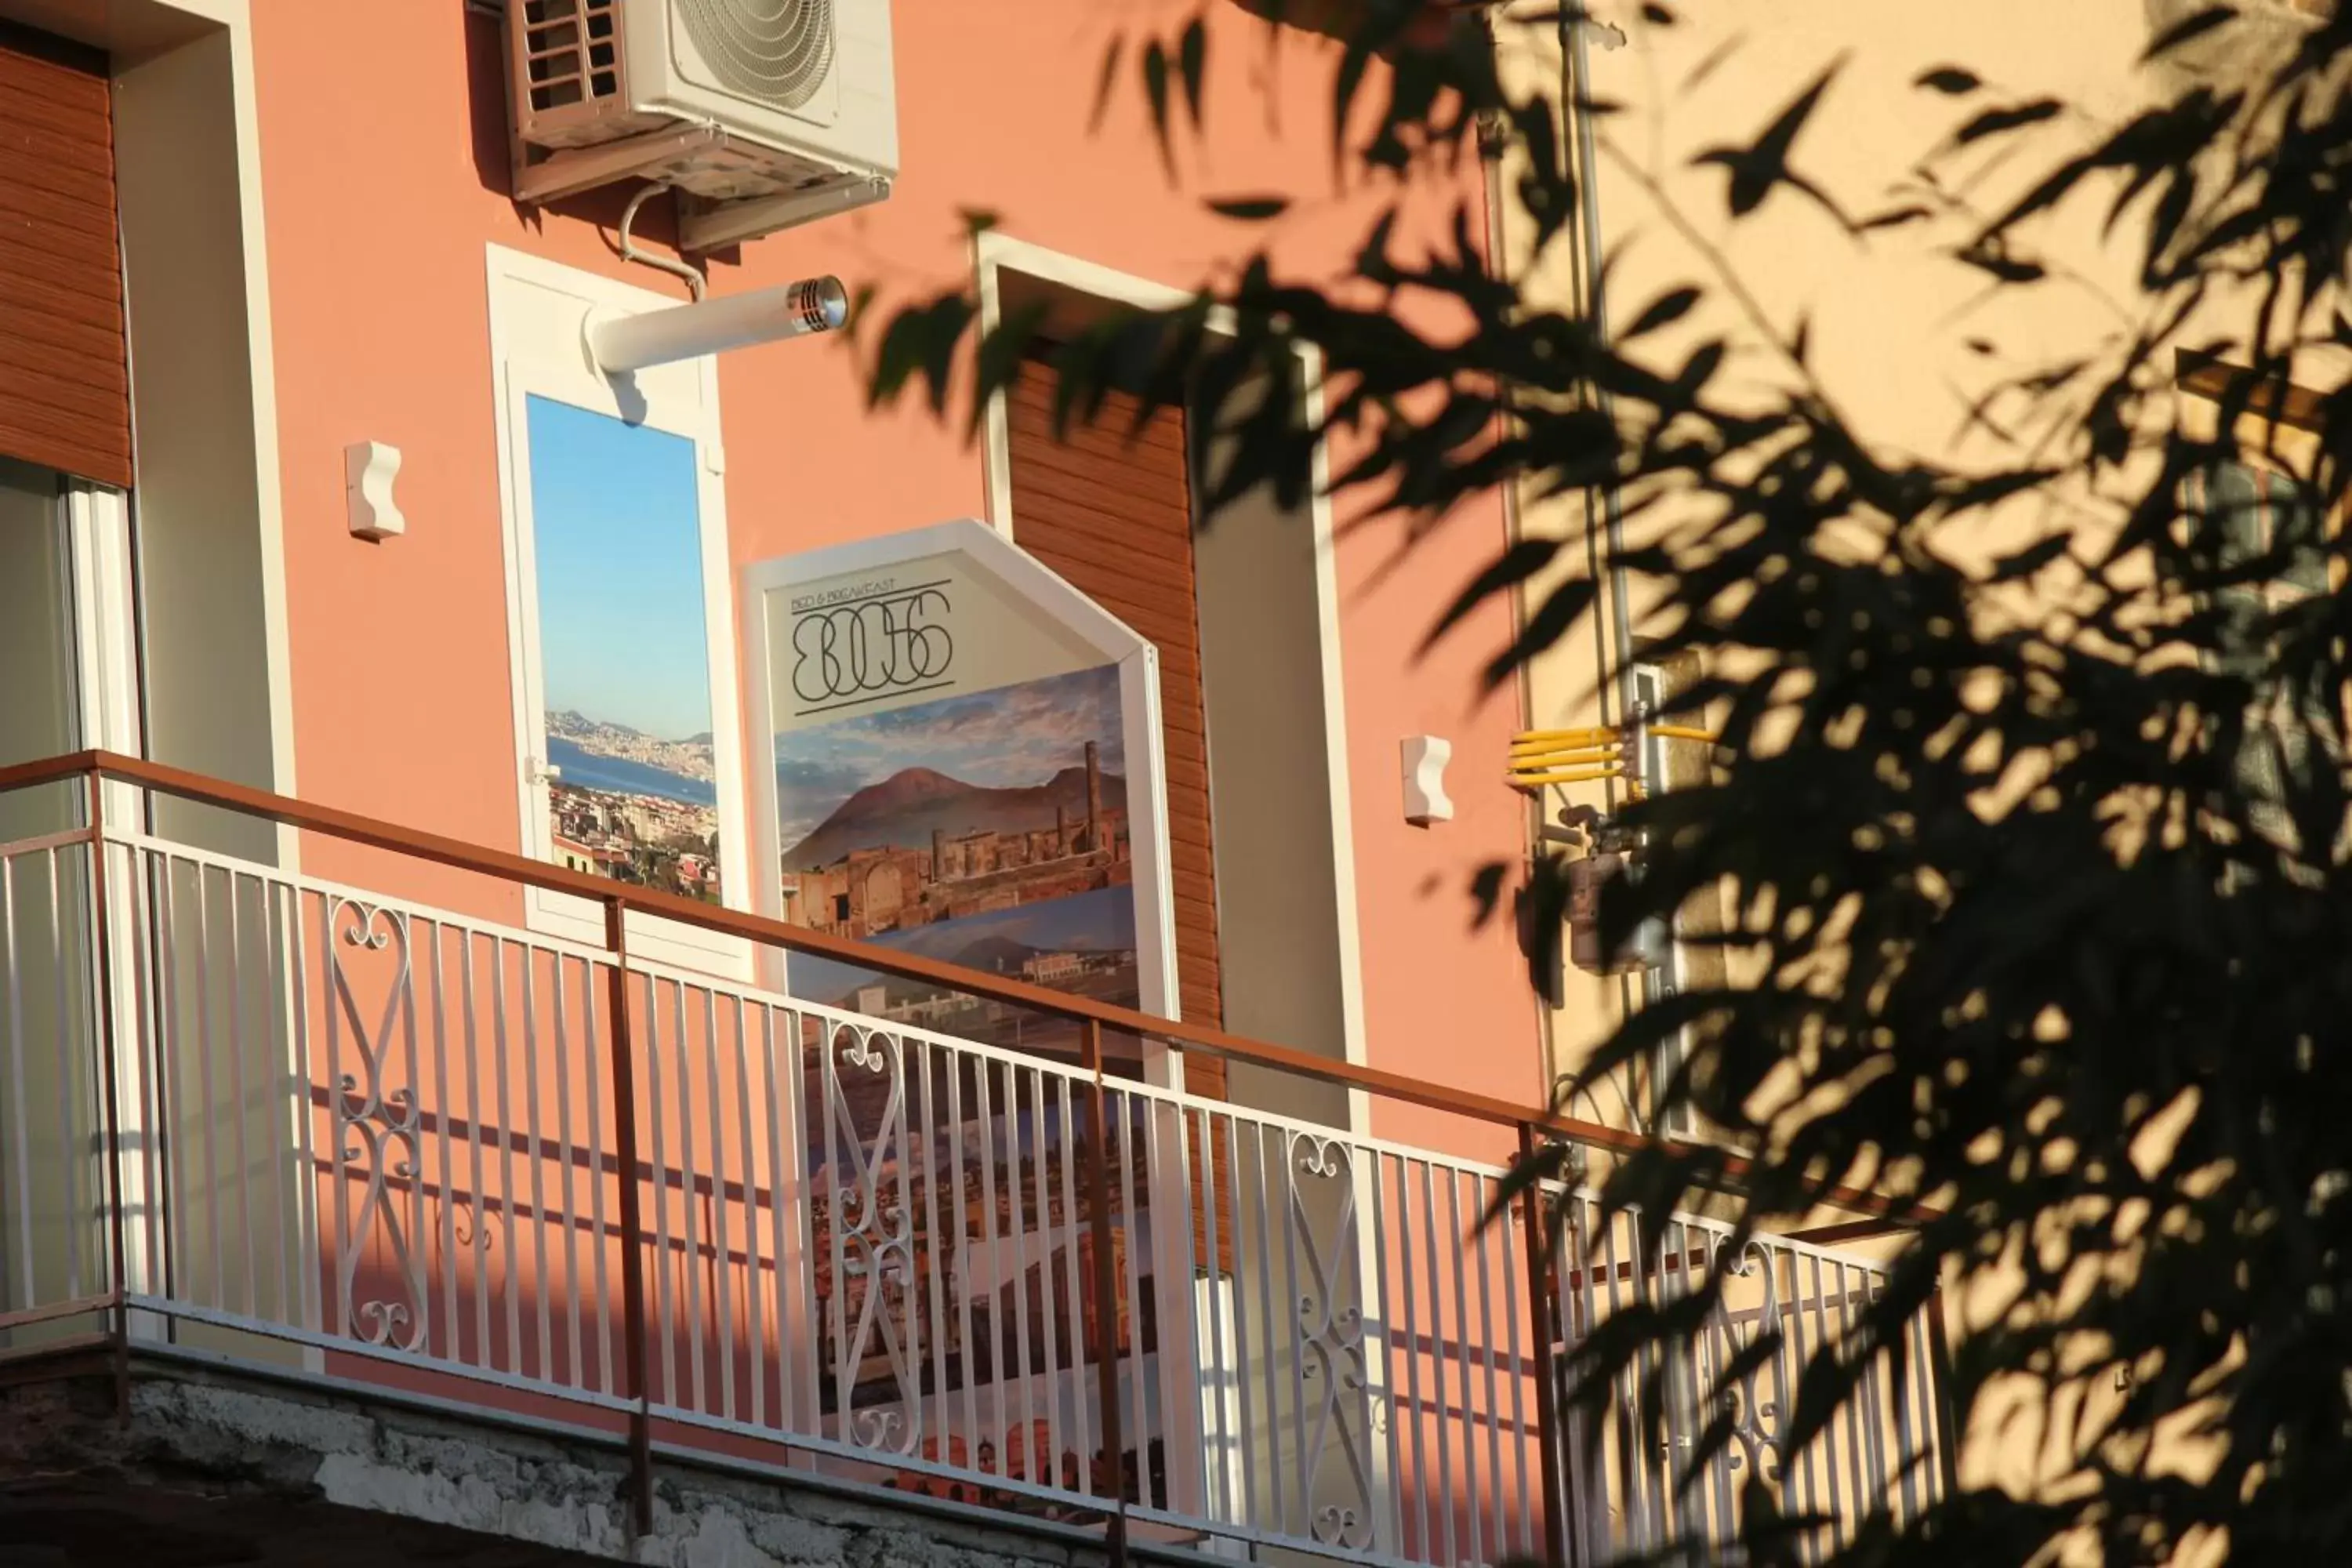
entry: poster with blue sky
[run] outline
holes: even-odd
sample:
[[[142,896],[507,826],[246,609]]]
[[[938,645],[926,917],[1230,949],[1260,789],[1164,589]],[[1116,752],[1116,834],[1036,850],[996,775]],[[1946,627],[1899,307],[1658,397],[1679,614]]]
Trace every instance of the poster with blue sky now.
[[[548,789],[550,852],[562,864],[660,890],[718,902],[719,831],[709,662],[696,449],[684,437],[533,395],[527,399],[529,471],[545,759],[557,772]]]

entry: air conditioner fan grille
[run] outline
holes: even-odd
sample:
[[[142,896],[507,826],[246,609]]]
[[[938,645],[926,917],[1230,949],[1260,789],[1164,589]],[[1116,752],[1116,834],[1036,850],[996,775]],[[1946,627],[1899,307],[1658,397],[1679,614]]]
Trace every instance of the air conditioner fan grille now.
[[[833,0],[673,0],[677,20],[719,83],[730,91],[778,109],[799,110],[811,102],[831,71],[835,53],[835,22]]]

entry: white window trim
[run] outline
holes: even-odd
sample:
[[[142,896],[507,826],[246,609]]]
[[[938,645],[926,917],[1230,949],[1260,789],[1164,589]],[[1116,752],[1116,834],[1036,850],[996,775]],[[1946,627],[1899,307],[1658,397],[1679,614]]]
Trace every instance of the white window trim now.
[[[678,300],[492,244],[488,250],[490,339],[496,398],[498,462],[509,615],[509,680],[515,727],[514,775],[523,854],[551,861],[543,781],[532,767],[545,737],[538,663],[538,613],[527,447],[526,399],[534,395],[684,437],[697,445],[698,503],[721,879],[725,908],[749,910],[751,859],[745,776],[716,363],[708,358],[630,377],[606,378],[588,360],[577,326],[592,311],[634,313],[675,306]],[[626,930],[632,955],[749,983],[753,979],[753,945],[743,939],[631,914]],[[526,925],[534,931],[596,944],[604,939],[604,911],[592,900],[533,888],[525,892]],[[538,331],[521,320],[523,291],[536,289],[578,306],[564,331]]]
[[[1335,552],[1336,533],[1329,495],[1328,456],[1318,444],[1313,458],[1311,509],[1328,795],[1330,810],[1341,1037],[1348,1063],[1367,1066],[1352,816]],[[1001,271],[1010,269],[1095,298],[1149,310],[1173,309],[1192,297],[1181,289],[1129,275],[987,229],[973,240],[980,331],[992,332],[1002,321]],[[1241,1413],[1229,1390],[1189,1390],[1181,1386],[1180,1356],[1161,1355],[1162,1407],[1176,1420],[1197,1419],[1202,1428],[1180,1444],[1181,1426],[1171,1429],[1170,1479],[1178,1495],[1227,1505],[1245,1490],[1246,1479],[1230,1456],[1221,1464],[1208,1458],[1200,1436],[1205,1430],[1237,1430]],[[1001,389],[992,395],[983,412],[984,487],[988,523],[1017,543],[1012,511],[1007,395]],[[1300,353],[1302,396],[1308,419],[1319,421],[1324,407],[1324,368],[1318,354]],[[1164,890],[1160,926],[1171,1001],[1178,983],[1171,890]],[[1204,1336],[1216,1317],[1208,1297],[1233,1285],[1212,1278],[1197,1280],[1193,1316]],[[1370,1127],[1370,1097],[1365,1090],[1347,1090],[1348,1129],[1360,1135]],[[1155,721],[1149,738],[1153,776],[1164,778],[1163,736]],[[1375,1458],[1374,1492],[1382,1499],[1394,1483],[1382,1453]],[[1209,330],[1229,334],[1235,329],[1232,311],[1220,307],[1208,314]],[[1164,803],[1151,823],[1160,854],[1166,855],[1168,826]],[[1368,1252],[1360,1263],[1368,1289],[1378,1262]],[[1210,1357],[1232,1355],[1229,1344],[1209,1350]],[[1178,1272],[1162,1259],[1170,1279]],[[1375,1397],[1384,1392],[1375,1375]],[[1235,1321],[1229,1303],[1223,1319]]]
[[[1351,799],[1336,564],[1336,532],[1329,496],[1328,455],[1318,444],[1315,454],[1310,502],[1315,538],[1314,565],[1333,841],[1331,850],[1338,913],[1337,944],[1341,978],[1342,1034],[1348,1063],[1367,1066]],[[1001,270],[1013,270],[1096,298],[1149,310],[1174,309],[1192,298],[1186,291],[1068,256],[992,229],[974,237],[980,331],[992,332],[1002,321]],[[1009,538],[1016,538],[1012,517],[1007,395],[1001,389],[991,395],[982,417],[987,521]],[[1304,406],[1310,420],[1320,420],[1324,404],[1324,371],[1319,354],[1300,352]],[[1362,1090],[1349,1090],[1349,1126],[1360,1132],[1370,1125],[1370,1097]],[[1219,306],[1208,315],[1209,330],[1230,334],[1234,330],[1232,311]],[[1172,902],[1163,928],[1169,932],[1168,973],[1174,976]],[[1152,755],[1159,760],[1160,739],[1155,730]]]

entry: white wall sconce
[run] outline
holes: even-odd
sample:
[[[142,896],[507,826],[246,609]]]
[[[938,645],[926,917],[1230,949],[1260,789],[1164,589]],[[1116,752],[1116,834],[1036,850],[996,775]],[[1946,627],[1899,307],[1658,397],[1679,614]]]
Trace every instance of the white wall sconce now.
[[[406,521],[394,499],[394,487],[403,458],[398,447],[373,441],[352,443],[345,447],[347,520],[351,533],[357,538],[377,542],[404,534]]]
[[[1451,742],[1442,737],[1421,735],[1405,738],[1401,743],[1401,751],[1405,818],[1410,824],[1424,827],[1454,819],[1454,805],[1445,791],[1444,774],[1452,754]]]

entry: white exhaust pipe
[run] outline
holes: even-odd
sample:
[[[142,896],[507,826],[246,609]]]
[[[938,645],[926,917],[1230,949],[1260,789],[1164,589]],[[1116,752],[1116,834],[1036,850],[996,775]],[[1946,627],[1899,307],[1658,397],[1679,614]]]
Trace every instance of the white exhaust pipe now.
[[[761,290],[629,316],[593,318],[585,330],[589,353],[600,371],[610,375],[766,342],[836,331],[846,322],[849,299],[841,281],[829,276]]]

